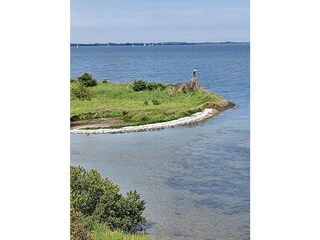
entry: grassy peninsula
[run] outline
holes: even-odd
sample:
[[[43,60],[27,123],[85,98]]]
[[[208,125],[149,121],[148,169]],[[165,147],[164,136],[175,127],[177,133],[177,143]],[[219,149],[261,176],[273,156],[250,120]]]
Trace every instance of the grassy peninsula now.
[[[185,84],[181,83],[177,84],[170,84],[150,83],[140,79],[130,83],[119,83],[107,81],[97,82],[90,74],[84,74],[77,79],[71,81],[71,127],[77,127],[81,126],[88,129],[101,128],[113,128],[117,127],[141,125],[153,123],[164,122],[192,115],[194,113],[199,112],[207,108],[211,108],[220,111],[233,107],[234,105],[216,94],[205,90],[198,85],[194,86],[191,82]]]

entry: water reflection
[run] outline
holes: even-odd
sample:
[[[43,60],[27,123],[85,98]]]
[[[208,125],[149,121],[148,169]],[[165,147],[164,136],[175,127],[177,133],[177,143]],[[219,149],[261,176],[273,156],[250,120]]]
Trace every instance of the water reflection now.
[[[249,239],[249,148],[241,146],[248,137],[248,131],[238,126],[223,124],[218,119],[225,114],[236,114],[236,110],[229,111],[216,118],[194,126],[180,127],[151,132],[146,132],[112,135],[71,135],[71,156],[73,165],[81,165],[87,168],[94,168],[101,172],[104,177],[108,177],[121,186],[122,192],[135,188],[147,202],[146,214],[150,224],[146,227],[149,234],[160,236],[168,236],[174,239]]]

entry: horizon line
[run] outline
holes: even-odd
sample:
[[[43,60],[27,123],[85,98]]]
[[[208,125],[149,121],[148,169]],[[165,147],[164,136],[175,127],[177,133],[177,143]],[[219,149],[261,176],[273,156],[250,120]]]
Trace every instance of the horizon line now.
[[[158,41],[150,42],[144,41],[126,42],[92,42],[88,43],[82,42],[70,42],[70,44],[155,44],[176,43],[195,44],[201,44],[220,43],[250,43],[250,41],[231,41],[227,40],[225,41],[207,41],[195,42],[177,41]]]

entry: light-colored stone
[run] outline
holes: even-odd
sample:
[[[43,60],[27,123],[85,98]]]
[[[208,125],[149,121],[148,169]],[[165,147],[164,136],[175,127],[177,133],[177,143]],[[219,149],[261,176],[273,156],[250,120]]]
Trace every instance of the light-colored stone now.
[[[173,127],[181,125],[185,125],[201,121],[212,116],[216,113],[213,109],[207,108],[200,112],[194,113],[193,115],[166,122],[157,123],[144,125],[134,126],[129,126],[116,129],[94,129],[90,130],[80,129],[72,129],[71,132],[73,134],[107,134],[124,133],[135,132],[146,131],[150,131]]]

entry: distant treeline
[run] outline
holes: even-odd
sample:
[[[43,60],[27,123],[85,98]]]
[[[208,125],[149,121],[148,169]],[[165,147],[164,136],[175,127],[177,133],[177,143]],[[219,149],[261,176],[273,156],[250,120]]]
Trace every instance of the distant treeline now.
[[[189,42],[168,42],[148,43],[143,43],[139,42],[129,43],[131,42],[123,43],[71,43],[71,46],[115,46],[148,46],[167,45],[195,45],[214,44],[249,44],[249,42],[238,42],[226,41],[224,42],[203,42],[199,43]]]

